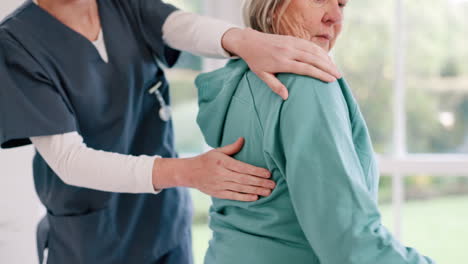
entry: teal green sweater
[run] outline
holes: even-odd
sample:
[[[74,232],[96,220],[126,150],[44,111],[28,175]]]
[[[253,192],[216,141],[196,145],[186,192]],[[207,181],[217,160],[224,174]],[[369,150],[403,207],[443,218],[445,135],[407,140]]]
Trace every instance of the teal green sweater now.
[[[199,113],[197,121],[209,145],[214,148],[233,143],[238,137],[244,137],[246,141],[242,151],[234,157],[238,160],[269,169],[278,185],[270,196],[251,203],[214,199],[210,212],[210,224],[213,234],[205,260],[205,264],[405,264],[420,264],[433,263],[430,259],[419,254],[413,249],[402,246],[382,224],[376,201],[379,175],[366,124],[346,82],[342,79],[334,83],[324,83],[312,78],[282,73],[278,78],[289,88],[290,96],[286,102],[275,94],[249,69],[243,60],[229,62],[226,67],[211,73],[200,75],[196,81],[199,93]]]

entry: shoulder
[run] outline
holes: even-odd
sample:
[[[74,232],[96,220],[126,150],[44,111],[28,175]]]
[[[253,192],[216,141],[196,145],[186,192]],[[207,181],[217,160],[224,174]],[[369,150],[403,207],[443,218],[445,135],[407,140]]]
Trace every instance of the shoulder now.
[[[2,63],[6,63],[6,62],[15,64],[23,64],[27,65],[32,64],[37,64],[33,58],[24,47],[24,46],[13,37],[7,32],[0,27],[0,56]]]
[[[21,47],[21,44],[16,41],[5,29],[0,27],[0,58],[1,58],[3,62],[4,60],[18,58],[18,56],[23,56],[26,51]]]
[[[198,86],[202,86],[207,83],[213,80],[220,80],[224,82],[230,82],[231,79],[238,79],[234,78],[245,74],[249,69],[246,63],[241,59],[235,59],[227,62],[225,66],[210,72],[202,73],[197,76],[194,83]]]
[[[32,7],[30,6],[35,4],[34,3],[27,1],[20,6],[15,9],[11,13],[7,15],[1,20],[0,21],[0,29],[8,27],[11,22],[16,18],[23,16],[21,15],[28,9]]]
[[[111,0],[116,6],[120,7],[130,11],[135,15],[143,15],[154,16],[163,19],[165,19],[168,15],[177,10],[177,8],[171,4],[163,2],[162,0]]]
[[[246,75],[246,82],[250,89],[260,113],[264,113],[264,119],[268,120],[276,116],[281,119],[281,116],[300,116],[306,118],[305,114],[310,116],[315,115],[318,117],[324,117],[324,114],[343,113],[343,117],[348,111],[348,107],[343,92],[344,89],[339,81],[328,83],[311,77],[287,73],[278,74],[277,77],[286,87],[289,93],[289,99],[283,100],[276,94],[259,78],[252,71],[248,71]],[[300,120],[295,117],[294,120]]]
[[[18,41],[12,36],[0,28],[0,79],[5,78],[5,74],[15,78],[25,78],[46,83],[50,83],[50,77],[35,57]]]
[[[332,104],[339,103],[343,103],[343,93],[339,82],[337,81],[329,83],[311,77],[299,75],[291,74],[280,74],[278,77],[281,82],[286,86],[289,92],[289,99],[285,102],[290,102],[299,103],[304,101],[308,102],[317,101],[332,103]]]
[[[283,102],[281,111],[283,116],[298,116],[303,117],[302,120],[326,120],[344,121],[348,122],[349,111],[348,106],[343,93],[343,88],[339,81],[328,83],[310,77],[291,74],[282,74],[278,77],[288,89],[289,93],[289,99]]]
[[[25,47],[22,43],[24,36],[29,36],[31,31],[35,30],[29,28],[31,21],[29,18],[32,16],[34,12],[35,4],[27,0],[25,3],[17,8],[11,13],[4,18],[0,23],[0,53],[3,53],[4,57],[14,58],[19,56],[28,55],[28,52]]]
[[[317,79],[311,77],[288,73],[282,73],[277,75],[277,78],[285,85],[288,90],[289,94],[289,99],[285,102],[293,100],[294,101],[305,97],[309,100],[314,99],[321,97],[338,97],[342,95],[339,82],[327,83]],[[266,91],[274,96],[276,95],[271,90],[254,72],[250,71],[247,74],[249,85],[259,91]],[[226,70],[230,70],[227,67]]]
[[[314,99],[323,99],[327,97],[334,97],[342,95],[339,82],[338,81],[330,83],[324,82],[315,78],[300,75],[292,74],[280,74],[278,77],[281,82],[286,86],[290,94],[290,98],[296,100],[299,98],[307,97],[309,100]]]

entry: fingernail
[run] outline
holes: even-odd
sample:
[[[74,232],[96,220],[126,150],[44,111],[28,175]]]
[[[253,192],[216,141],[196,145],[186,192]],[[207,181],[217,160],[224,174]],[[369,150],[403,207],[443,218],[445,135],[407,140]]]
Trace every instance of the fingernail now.
[[[271,182],[269,186],[270,186],[271,189],[274,189],[276,187],[276,183],[272,182]]]

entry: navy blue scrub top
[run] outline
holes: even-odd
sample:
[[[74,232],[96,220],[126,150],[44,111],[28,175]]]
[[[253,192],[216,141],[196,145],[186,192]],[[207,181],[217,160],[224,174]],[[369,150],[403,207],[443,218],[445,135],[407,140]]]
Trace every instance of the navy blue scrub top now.
[[[162,39],[162,26],[167,17],[176,8],[157,0],[98,0],[99,11],[109,62],[105,63],[92,43],[84,37],[63,24],[29,0],[0,24],[0,143],[2,148],[10,148],[30,144],[30,137],[58,134],[75,131],[82,135],[87,146],[99,150],[135,155],[160,155],[164,157],[175,157],[173,129],[172,123],[162,121],[158,114],[160,106],[156,98],[148,93],[148,89],[160,81],[164,84],[160,89],[166,102],[170,102],[168,85],[163,72],[156,60],[171,67],[177,60],[179,52],[166,46]],[[189,238],[192,212],[190,198],[186,190],[181,188],[168,189],[157,195],[147,194],[129,194],[104,192],[67,185],[52,171],[40,155],[36,153],[33,163],[35,186],[40,199],[47,209],[48,214],[41,223],[39,253],[48,245],[48,264],[79,263],[117,264],[122,263],[153,263]]]

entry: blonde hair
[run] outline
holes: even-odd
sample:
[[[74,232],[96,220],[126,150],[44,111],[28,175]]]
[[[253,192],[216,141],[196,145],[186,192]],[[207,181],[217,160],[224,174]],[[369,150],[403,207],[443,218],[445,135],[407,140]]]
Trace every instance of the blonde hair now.
[[[303,18],[299,16],[295,16],[292,12],[288,12],[292,0],[244,0],[243,9],[243,14],[244,22],[247,26],[259,31],[272,34],[289,35],[306,39],[310,36],[303,26]]]

